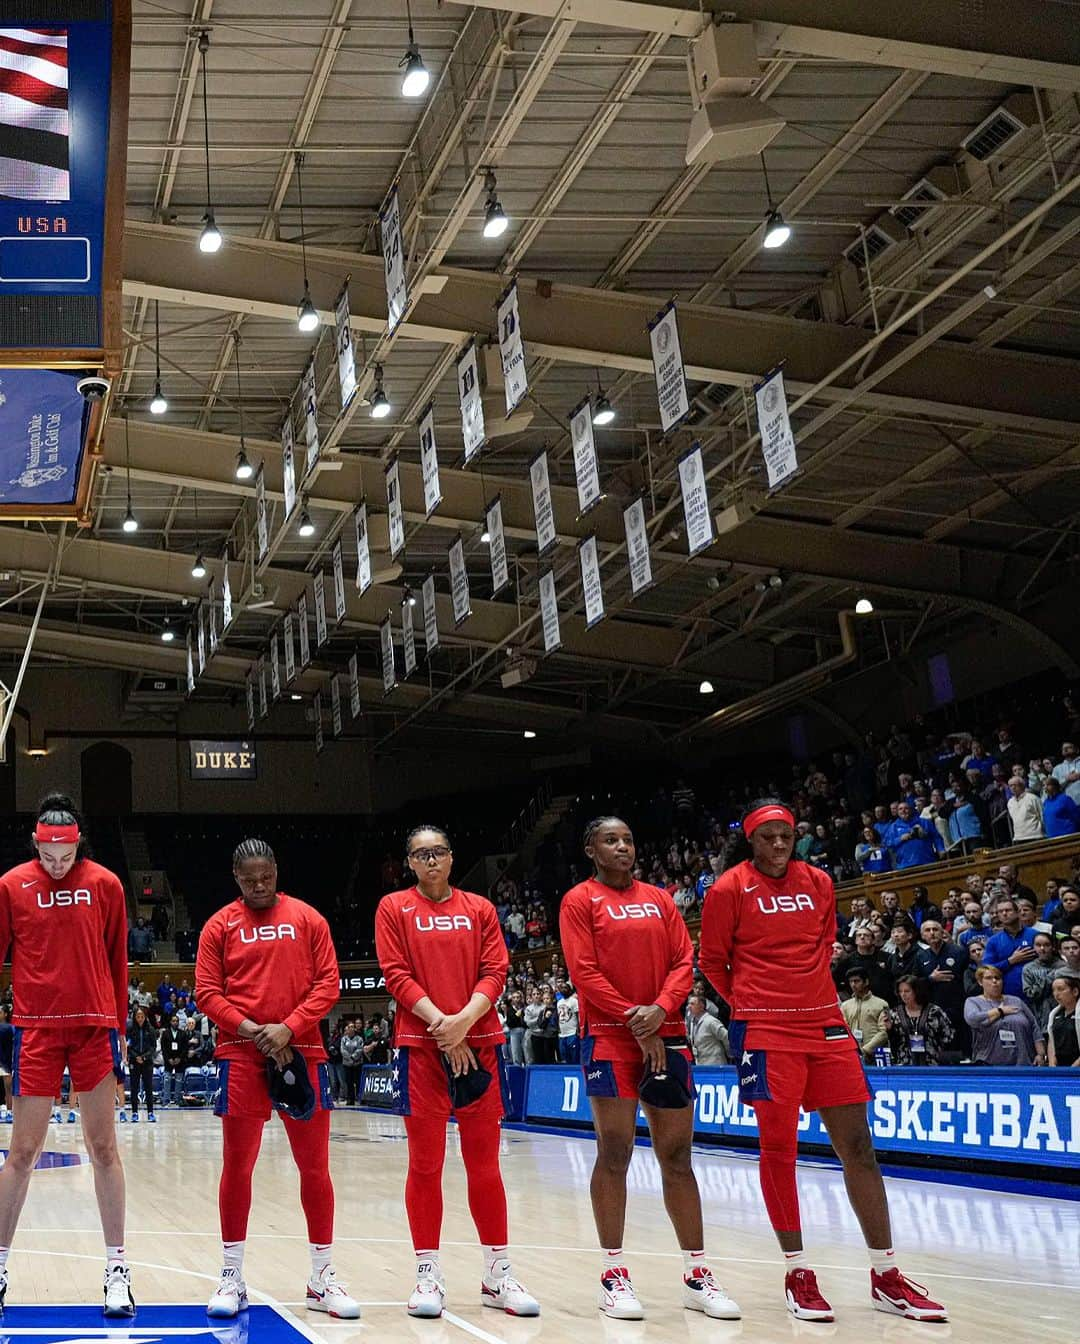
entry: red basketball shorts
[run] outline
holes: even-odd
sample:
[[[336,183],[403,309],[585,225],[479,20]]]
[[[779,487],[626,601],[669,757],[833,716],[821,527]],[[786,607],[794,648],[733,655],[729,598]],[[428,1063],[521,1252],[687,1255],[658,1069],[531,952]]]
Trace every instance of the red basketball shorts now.
[[[476,1100],[455,1110],[451,1100],[448,1080],[440,1051],[431,1048],[404,1046],[392,1050],[392,1081],[395,1109],[398,1114],[423,1118],[459,1116],[487,1116],[501,1120],[506,1110],[505,1079],[501,1050],[494,1045],[472,1046],[478,1064],[492,1075],[485,1092]]]
[[[590,1097],[637,1099],[644,1072],[644,1059],[636,1042],[625,1043],[613,1038],[598,1038],[588,1035],[582,1038],[581,1055],[586,1094]],[[690,1069],[690,1088],[693,1095],[692,1054],[683,1044],[669,1047],[675,1049],[686,1059]]]
[[[784,1106],[800,1107],[805,1111],[868,1102],[872,1097],[856,1042],[847,1027],[833,1024],[787,1029],[780,1036],[775,1027],[761,1027],[733,1020],[728,1031],[738,1072],[740,1100],[748,1105],[770,1100]]]
[[[66,1066],[70,1074],[72,1087],[79,1092],[90,1092],[110,1074],[122,1077],[118,1030],[104,1027],[26,1028],[15,1027],[13,1037],[12,1096],[60,1097],[62,1077]]]
[[[241,1056],[218,1060],[219,1088],[214,1107],[217,1116],[243,1116],[268,1120],[273,1113],[266,1068],[266,1058],[254,1048]],[[325,1062],[317,1063],[305,1056],[316,1097],[316,1111],[333,1109],[327,1070]]]

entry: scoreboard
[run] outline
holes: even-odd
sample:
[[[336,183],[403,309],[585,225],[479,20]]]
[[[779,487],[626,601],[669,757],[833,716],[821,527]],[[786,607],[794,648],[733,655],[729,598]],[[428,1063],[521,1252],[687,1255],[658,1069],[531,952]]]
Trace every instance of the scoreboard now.
[[[0,0],[0,518],[51,517],[85,520],[108,398],[86,399],[76,385],[89,374],[108,381],[119,375],[121,360],[121,271],[130,54],[130,0]]]

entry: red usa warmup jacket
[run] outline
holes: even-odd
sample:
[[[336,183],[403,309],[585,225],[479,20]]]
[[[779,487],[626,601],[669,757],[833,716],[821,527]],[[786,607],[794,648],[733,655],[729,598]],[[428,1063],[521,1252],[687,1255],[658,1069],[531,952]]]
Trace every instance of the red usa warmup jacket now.
[[[196,1003],[219,1027],[216,1058],[235,1058],[257,1049],[253,1042],[236,1035],[239,1024],[247,1018],[261,1025],[281,1022],[293,1032],[292,1046],[317,1062],[327,1059],[318,1024],[339,999],[339,968],[327,921],[313,906],[280,892],[275,906],[256,912],[239,898],[215,913],[204,926],[200,936],[196,963]]]
[[[36,859],[11,869],[0,878],[0,961],[11,951],[14,1000],[13,1025],[26,1028],[102,1027],[125,1032],[128,1006],[127,926],[126,899],[122,884],[112,872],[88,859],[79,859],[63,879],[52,879]]]
[[[375,929],[377,957],[388,991],[399,1004],[394,1023],[394,1045],[437,1048],[424,1021],[412,1011],[420,998],[427,997],[446,1014],[456,1013],[466,1006],[474,992],[483,993],[493,1005],[471,1029],[466,1039],[470,1045],[500,1044],[505,1034],[494,1005],[503,991],[509,967],[509,957],[494,905],[484,897],[455,888],[445,902],[430,901],[415,887],[386,894],[376,910]]]
[[[604,1039],[631,1058],[640,1058],[640,1047],[628,1027],[626,1013],[638,1004],[658,1004],[666,1013],[658,1034],[667,1037],[685,1037],[685,1025],[679,1012],[693,984],[693,949],[685,923],[667,892],[636,880],[626,889],[614,889],[591,877],[568,891],[562,898],[559,917],[560,935],[570,979],[578,994],[582,1034]]]

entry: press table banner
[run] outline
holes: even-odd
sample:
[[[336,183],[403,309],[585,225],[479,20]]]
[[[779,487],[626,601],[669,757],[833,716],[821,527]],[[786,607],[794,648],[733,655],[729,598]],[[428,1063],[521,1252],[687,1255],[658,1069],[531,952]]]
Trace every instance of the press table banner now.
[[[342,410],[348,406],[357,388],[354,347],[352,335],[348,289],[347,285],[341,289],[335,305],[335,316],[338,372]]]
[[[419,423],[420,456],[426,517],[430,517],[441,501],[441,491],[439,477],[434,415],[434,402],[430,402]]]
[[[649,324],[649,330],[655,380],[662,430],[665,434],[680,423],[689,411],[688,394],[675,308],[674,304],[670,304]]]
[[[257,778],[256,752],[254,743],[248,740],[190,740],[189,745],[190,776],[192,780],[252,780]]]
[[[471,340],[456,364],[464,445],[464,456],[466,464],[479,452],[485,441],[485,425],[479,384],[477,358],[475,342]]]
[[[391,1111],[395,1109],[395,1097],[393,1083],[393,1068],[389,1065],[363,1065],[361,1072],[361,1083],[359,1101],[360,1105]]]
[[[754,388],[762,452],[767,469],[769,489],[773,489],[798,471],[798,465],[795,442],[790,423],[782,370],[777,369]]]
[[[505,388],[506,411],[508,416],[514,411],[524,396],[528,388],[524,350],[520,327],[517,283],[513,282],[504,292],[497,305],[497,316],[501,362]]]
[[[874,1095],[868,1113],[877,1152],[1034,1165],[1075,1164],[1080,1153],[1080,1093],[1070,1070],[964,1067],[871,1069],[866,1072]],[[757,1127],[753,1109],[739,1102],[735,1067],[696,1066],[695,1134],[701,1137],[757,1138]],[[530,1066],[524,1114],[531,1120],[591,1121],[591,1115],[580,1068],[561,1066]],[[799,1139],[802,1144],[828,1146],[827,1135],[817,1113],[800,1114]]]

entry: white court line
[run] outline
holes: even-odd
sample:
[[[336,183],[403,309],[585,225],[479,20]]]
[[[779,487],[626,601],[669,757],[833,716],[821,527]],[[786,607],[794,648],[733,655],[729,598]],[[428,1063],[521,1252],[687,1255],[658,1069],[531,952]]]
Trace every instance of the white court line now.
[[[488,1344],[507,1344],[506,1340],[501,1337],[494,1335],[449,1311],[444,1309],[443,1318],[463,1331]]]

